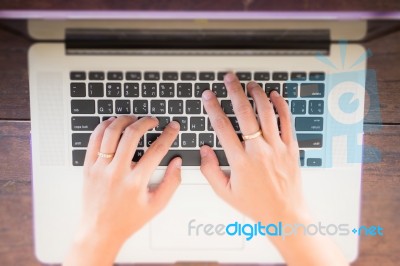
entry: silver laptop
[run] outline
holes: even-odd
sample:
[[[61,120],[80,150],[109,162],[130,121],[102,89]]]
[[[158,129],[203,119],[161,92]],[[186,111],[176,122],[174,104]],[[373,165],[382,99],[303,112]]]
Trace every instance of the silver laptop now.
[[[150,181],[156,186],[162,176],[169,159],[178,155],[183,157],[182,183],[168,206],[152,221],[128,240],[118,255],[117,262],[146,263],[170,263],[186,261],[233,263],[276,263],[284,260],[265,237],[213,232],[207,229],[221,225],[255,223],[233,209],[216,196],[199,170],[199,146],[206,144],[216,149],[222,169],[230,171],[223,151],[204,111],[200,96],[204,89],[213,89],[240,138],[240,131],[222,80],[223,74],[235,70],[244,87],[248,81],[255,80],[268,93],[275,89],[285,97],[292,113],[301,155],[300,161],[305,195],[319,226],[329,227],[328,232],[349,260],[355,260],[358,252],[358,235],[351,232],[352,228],[359,228],[364,105],[367,51],[359,43],[371,36],[371,31],[377,35],[380,28],[370,25],[387,26],[369,20],[369,15],[361,13],[248,13],[160,12],[49,12],[23,14],[36,18],[28,21],[29,35],[37,41],[29,50],[29,71],[31,118],[35,249],[37,258],[43,262],[54,263],[62,260],[71,241],[80,211],[82,183],[82,167],[88,139],[95,126],[108,117],[124,114],[159,117],[160,125],[144,136],[133,160],[138,160],[160,133],[164,125],[174,119],[181,123],[181,133]],[[346,227],[347,235],[337,229]]]

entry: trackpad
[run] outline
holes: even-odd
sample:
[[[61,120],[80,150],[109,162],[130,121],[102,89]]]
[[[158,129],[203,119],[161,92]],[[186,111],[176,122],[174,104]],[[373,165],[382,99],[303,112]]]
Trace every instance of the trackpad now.
[[[222,201],[213,191],[209,185],[181,185],[164,211],[157,216],[150,224],[150,247],[156,249],[213,249],[217,248],[226,249],[243,249],[245,240],[241,237],[233,237],[226,234],[225,228],[228,224],[236,222],[244,223],[244,216]]]

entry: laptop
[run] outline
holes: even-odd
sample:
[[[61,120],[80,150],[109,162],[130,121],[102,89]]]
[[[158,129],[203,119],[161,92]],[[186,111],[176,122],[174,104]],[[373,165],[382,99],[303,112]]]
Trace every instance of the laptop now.
[[[364,106],[367,73],[366,60],[369,54],[362,46],[362,42],[382,35],[393,29],[393,22],[385,21],[393,15],[381,13],[377,18],[368,13],[311,13],[223,12],[48,12],[8,13],[9,17],[24,16],[30,18],[27,25],[30,36],[36,41],[29,50],[29,77],[30,91],[35,250],[37,258],[46,263],[61,262],[71,242],[80,212],[82,185],[82,167],[89,137],[95,126],[108,117],[129,114],[159,117],[160,125],[144,135],[133,160],[138,160],[170,120],[180,121],[181,131],[169,152],[150,180],[150,185],[157,185],[162,177],[169,159],[178,155],[183,157],[182,182],[166,209],[127,241],[117,257],[117,263],[136,263],[214,262],[225,263],[279,263],[284,261],[279,253],[265,237],[254,236],[249,240],[248,234],[221,234],[204,229],[233,224],[252,224],[256,223],[236,211],[216,196],[199,170],[199,146],[211,145],[219,156],[221,168],[228,173],[230,168],[218,139],[210,124],[200,97],[203,90],[211,89],[217,96],[240,138],[241,134],[223,82],[223,75],[230,70],[236,72],[246,93],[246,84],[251,80],[257,81],[267,94],[275,89],[285,98],[292,113],[293,123],[299,144],[301,172],[306,199],[316,219],[316,227],[324,226],[350,262],[357,258],[359,235],[349,231],[360,226],[360,203]],[[347,234],[338,234],[339,226],[347,228]]]

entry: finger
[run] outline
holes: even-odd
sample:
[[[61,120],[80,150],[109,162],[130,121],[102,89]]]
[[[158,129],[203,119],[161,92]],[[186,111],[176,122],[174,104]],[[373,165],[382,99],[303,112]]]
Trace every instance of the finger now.
[[[232,102],[233,109],[236,116],[237,117],[242,134],[247,135],[252,134],[258,131],[260,127],[257,121],[255,114],[251,105],[246,95],[245,94],[241,85],[235,74],[229,73],[224,77],[224,81],[229,95]]]
[[[271,100],[273,104],[276,108],[279,116],[280,121],[281,137],[282,141],[287,144],[288,144],[295,140],[294,138],[292,126],[291,121],[291,113],[290,113],[288,105],[284,99],[278,92],[274,91],[272,91],[270,95]]]
[[[172,160],[169,164],[166,170],[164,177],[162,181],[155,190],[151,192],[151,202],[152,206],[156,212],[164,208],[169,201],[179,185],[181,181],[181,169],[182,159],[178,157]]]
[[[200,169],[202,173],[208,181],[211,186],[217,195],[226,201],[230,201],[230,185],[229,178],[222,171],[219,166],[219,163],[215,152],[209,147],[205,145],[200,148],[201,160],[201,164]]]
[[[145,117],[140,119],[126,127],[119,142],[113,162],[122,166],[123,165],[127,166],[131,165],[133,157],[137,147],[140,140],[147,131],[157,126],[158,122],[157,118],[153,117]]]
[[[90,137],[86,154],[85,158],[84,167],[86,168],[92,166],[95,162],[97,160],[104,133],[106,129],[112,122],[112,121],[116,119],[115,117],[108,118],[110,119],[104,121],[98,125],[92,133]]]
[[[266,94],[257,83],[253,82],[249,82],[247,86],[249,92],[255,102],[263,135],[263,136],[270,144],[275,143],[279,140],[280,142],[279,132],[274,111],[273,106],[270,102]]]
[[[156,167],[158,166],[168,151],[174,141],[178,135],[180,126],[178,122],[172,120],[164,130],[161,135],[157,139],[157,140],[153,142],[148,150],[144,154],[141,159],[137,162],[136,166],[137,172],[139,172],[138,176],[142,177],[145,184],[147,187],[148,180],[151,176]]]
[[[235,132],[231,123],[222,109],[214,93],[209,90],[205,90],[202,95],[204,102],[204,106],[206,110],[210,120],[211,124],[217,135],[219,140],[225,151],[229,162],[233,162],[235,154],[243,153],[244,149],[240,141]]]

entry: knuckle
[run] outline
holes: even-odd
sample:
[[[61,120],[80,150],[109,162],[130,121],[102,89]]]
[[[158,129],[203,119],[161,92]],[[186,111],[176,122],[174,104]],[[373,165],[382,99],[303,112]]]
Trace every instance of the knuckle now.
[[[126,134],[130,137],[137,137],[140,133],[139,134],[140,127],[135,123],[134,123],[130,125],[125,129],[124,134]]]

